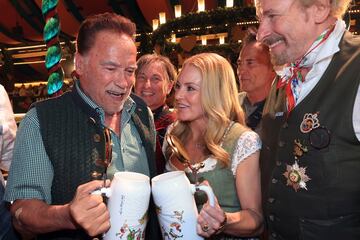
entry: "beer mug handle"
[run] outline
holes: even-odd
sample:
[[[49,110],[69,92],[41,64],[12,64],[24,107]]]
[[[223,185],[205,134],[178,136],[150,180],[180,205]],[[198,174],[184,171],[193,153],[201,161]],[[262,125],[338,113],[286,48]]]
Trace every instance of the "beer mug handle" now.
[[[108,199],[111,195],[111,188],[107,188],[103,187],[100,189],[96,190],[91,193],[93,195],[97,195],[106,196]]]
[[[202,185],[197,185],[191,184],[191,188],[193,195],[196,191],[200,190],[205,192],[208,198],[209,204],[212,207],[216,206],[215,205],[215,199],[213,191],[211,187],[210,186]]]

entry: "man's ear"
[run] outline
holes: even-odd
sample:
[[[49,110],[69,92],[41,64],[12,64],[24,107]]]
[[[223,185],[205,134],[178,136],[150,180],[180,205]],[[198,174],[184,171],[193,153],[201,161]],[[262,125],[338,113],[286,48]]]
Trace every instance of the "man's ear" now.
[[[312,7],[313,9],[313,17],[315,21],[315,23],[320,24],[326,21],[330,15],[331,8],[329,0],[316,0]]]
[[[78,53],[76,53],[74,58],[75,62],[75,68],[76,72],[80,75],[82,75],[82,74],[84,70],[83,68],[84,62],[83,56],[82,56]]]

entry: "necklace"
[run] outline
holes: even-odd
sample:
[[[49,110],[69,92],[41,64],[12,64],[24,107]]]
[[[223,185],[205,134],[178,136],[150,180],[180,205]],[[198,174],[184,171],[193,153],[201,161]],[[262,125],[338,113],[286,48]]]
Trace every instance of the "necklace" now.
[[[220,145],[221,147],[228,134],[231,128],[234,124],[236,122],[232,121],[231,121],[227,127],[225,131],[223,136],[222,137],[220,143]],[[204,149],[206,145],[202,143],[195,143],[195,147],[198,149]]]
[[[222,147],[223,144],[232,126],[233,126],[235,122],[233,121],[231,121],[226,129],[222,138],[221,137],[220,146]]]

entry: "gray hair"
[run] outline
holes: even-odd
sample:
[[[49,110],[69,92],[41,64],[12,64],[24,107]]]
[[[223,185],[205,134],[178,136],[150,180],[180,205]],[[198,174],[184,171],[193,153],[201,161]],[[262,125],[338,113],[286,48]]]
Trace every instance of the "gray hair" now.
[[[351,0],[329,0],[330,6],[331,12],[330,10],[330,15],[336,18],[341,19],[342,17],[345,13],[349,6],[351,2]],[[300,0],[303,6],[308,7],[316,3],[318,1],[316,0]]]
[[[352,0],[328,0],[330,5],[330,15],[338,19],[341,19],[350,5],[351,1]],[[309,7],[316,3],[319,0],[299,0],[301,4],[305,7]],[[255,0],[255,5],[258,12],[259,9],[261,4],[260,4],[259,0]]]

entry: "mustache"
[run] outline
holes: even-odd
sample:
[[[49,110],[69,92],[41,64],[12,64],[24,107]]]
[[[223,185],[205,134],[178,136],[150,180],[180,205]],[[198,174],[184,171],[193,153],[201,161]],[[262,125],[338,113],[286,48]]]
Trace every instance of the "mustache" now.
[[[275,43],[279,41],[280,41],[280,40],[285,42],[285,39],[283,37],[279,36],[270,36],[266,37],[266,38],[262,40],[262,43],[269,47],[270,46]]]

